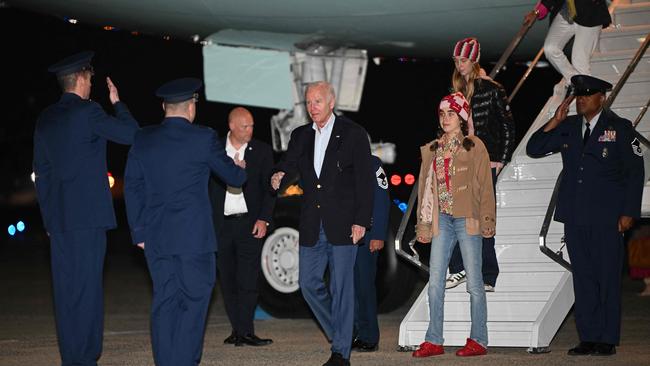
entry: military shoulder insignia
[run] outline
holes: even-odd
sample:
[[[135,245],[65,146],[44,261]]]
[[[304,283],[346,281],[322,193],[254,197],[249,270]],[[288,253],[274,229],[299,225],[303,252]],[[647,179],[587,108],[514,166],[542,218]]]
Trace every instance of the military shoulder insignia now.
[[[643,149],[642,151],[640,140],[639,142],[638,138],[634,138],[634,139],[631,144],[632,149],[635,155],[640,156],[642,157],[643,155]]]
[[[388,184],[387,177],[383,169],[384,168],[380,166],[377,170],[376,173],[376,177],[378,186],[383,189],[388,189]]]

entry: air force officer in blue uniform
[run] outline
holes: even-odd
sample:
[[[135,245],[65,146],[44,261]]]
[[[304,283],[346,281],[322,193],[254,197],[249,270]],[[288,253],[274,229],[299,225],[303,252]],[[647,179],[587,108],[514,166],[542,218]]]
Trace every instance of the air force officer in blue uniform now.
[[[390,200],[388,192],[388,182],[387,177],[383,169],[381,160],[377,156],[371,155],[373,170],[376,180],[374,188],[374,198],[372,224],[370,229],[363,239],[363,244],[358,248],[354,271],[355,283],[355,305],[354,328],[355,338],[351,349],[362,352],[373,352],[377,350],[380,335],[377,317],[377,302],[376,285],[377,259],[387,237],[390,205]]]
[[[321,325],[327,336],[332,342],[330,359],[326,362],[326,366],[349,365],[354,317],[354,267],[357,251],[357,245],[371,225],[374,186],[369,144],[366,131],[359,125],[344,117],[334,115],[335,96],[332,86],[326,82],[317,82],[309,85],[305,93],[306,106],[313,123],[296,128],[292,133],[287,152],[281,162],[275,166],[277,171],[271,178],[271,186],[277,190],[285,174],[300,173],[300,185],[303,190],[299,228],[299,282],[303,296]],[[326,286],[323,277],[328,266],[330,275],[329,292]]]
[[[540,156],[554,152],[561,152],[564,169],[554,219],[565,224],[565,236],[572,267],[575,296],[575,318],[581,344],[569,350],[569,355],[613,355],[620,338],[620,293],[623,252],[623,232],[629,229],[640,215],[641,199],[644,182],[644,170],[641,150],[630,121],[619,117],[614,112],[603,108],[605,92],[611,88],[611,84],[591,76],[577,75],[570,80],[575,88],[577,115],[567,117],[571,96],[565,100],[548,123],[533,134],[527,145],[527,153],[532,156]]]
[[[103,329],[103,296],[102,279],[106,242],[106,231],[117,226],[107,177],[106,150],[107,140],[123,144],[131,144],[138,126],[125,105],[119,101],[118,91],[108,77],[109,98],[116,111],[116,117],[109,116],[98,103],[89,100],[93,70],[91,64],[93,52],[83,52],[71,56],[50,67],[49,71],[55,73],[63,92],[60,100],[43,111],[37,121],[34,136],[34,168],[36,188],[44,226],[50,237],[55,316],[59,348],[63,365],[96,365],[102,351]]]
[[[226,154],[214,131],[209,128],[192,124],[196,114],[196,92],[201,86],[201,80],[190,78],[173,80],[159,88],[156,94],[163,99],[164,119],[160,125],[144,128],[136,136],[128,158],[125,177],[125,195],[128,218],[133,242],[143,248],[153,283],[153,300],[151,312],[151,336],[155,365],[183,366],[198,365],[201,358],[207,311],[215,280],[216,264],[215,260],[216,242],[208,190],[208,179],[212,172],[230,186],[241,187],[246,179],[246,172],[235,163],[243,165],[242,161],[230,159]]]

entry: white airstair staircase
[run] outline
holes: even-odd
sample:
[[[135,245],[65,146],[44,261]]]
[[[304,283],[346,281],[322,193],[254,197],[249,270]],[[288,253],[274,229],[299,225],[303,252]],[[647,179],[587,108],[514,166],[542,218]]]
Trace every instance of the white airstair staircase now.
[[[540,251],[540,231],[562,163],[559,153],[536,160],[527,156],[524,150],[530,135],[549,120],[559,102],[550,98],[514,152],[511,162],[499,176],[497,186],[497,225],[496,248],[500,271],[495,292],[487,292],[489,346],[526,347],[532,352],[546,352],[554,336],[573,305],[574,299],[571,273]],[[614,7],[612,26],[602,31],[599,49],[592,57],[592,75],[616,84],[650,30],[650,2],[637,1],[621,2]],[[646,53],[618,95],[611,109],[620,116],[634,121],[650,95],[650,54]],[[444,331],[445,345],[462,346],[470,332],[470,305],[465,283],[446,291],[444,311]],[[400,325],[399,346],[406,351],[423,342],[429,319],[427,289],[426,285]],[[554,252],[561,251],[565,260],[569,260],[567,249],[562,249],[563,225],[554,221],[550,225],[546,241]],[[646,114],[636,129],[644,136],[650,135],[650,114]],[[650,216],[650,185],[645,186],[642,208],[644,216]],[[571,114],[576,113],[573,106]]]

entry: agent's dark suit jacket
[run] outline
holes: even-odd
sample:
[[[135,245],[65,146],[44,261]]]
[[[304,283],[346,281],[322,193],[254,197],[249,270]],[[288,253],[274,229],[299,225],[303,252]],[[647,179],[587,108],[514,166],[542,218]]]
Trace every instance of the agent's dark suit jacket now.
[[[125,178],[125,196],[127,212],[133,243],[145,242],[145,251],[147,255],[170,255],[207,253],[216,251],[216,241],[208,192],[208,181],[211,172],[231,186],[239,187],[246,181],[246,172],[237,166],[225,153],[223,145],[219,142],[216,133],[209,128],[192,124],[184,118],[173,117],[164,119],[161,125],[145,128],[137,133],[128,157]]]
[[[112,198],[108,185],[106,155],[106,141],[110,140],[122,144],[131,144],[138,127],[137,121],[132,117],[124,103],[118,102],[114,106],[118,118],[108,115],[98,103],[84,99],[73,93],[64,93],[58,102],[44,110],[37,121],[34,136],[34,155],[33,164],[37,194],[45,228],[50,233],[60,233],[75,230],[97,228],[111,229],[116,227]]]
[[[603,110],[586,144],[583,148],[583,117],[579,115],[569,116],[554,129],[545,133],[542,127],[531,136],[526,148],[529,155],[537,157],[554,152],[561,152],[564,170],[554,219],[565,224],[610,227],[616,228],[619,217],[623,215],[636,218],[640,216],[641,203],[644,181],[644,168],[640,150],[639,141],[635,139],[631,122],[621,118],[611,111]]]
[[[604,28],[611,24],[611,17],[608,10],[607,4],[605,0],[575,0],[576,10],[577,14],[575,20],[576,23],[582,26],[589,27],[600,25]],[[542,0],[542,4],[548,9],[551,14],[551,21],[558,13],[562,8],[566,0]]]
[[[269,187],[269,182],[273,166],[273,155],[271,147],[267,144],[256,139],[252,139],[248,144],[244,156],[246,163],[247,180],[243,187],[243,191],[244,197],[248,211],[251,229],[256,220],[263,220],[270,224],[272,223],[272,218],[275,202],[275,198]],[[226,189],[227,184],[213,176],[210,180],[209,191],[212,204],[215,228],[218,232],[223,225],[224,215],[224,208]],[[220,141],[225,150],[226,139],[224,136]]]
[[[300,173],[299,183],[303,191],[299,229],[300,245],[314,246],[318,239],[321,221],[329,242],[335,245],[352,244],[351,229],[353,224],[370,228],[373,208],[374,176],[367,133],[361,126],[342,116],[336,116],[331,136],[324,157],[320,178],[316,174],[314,167],[314,143],[315,131],[312,123],[296,128],[292,133],[287,152],[275,170],[287,173],[286,177]]]

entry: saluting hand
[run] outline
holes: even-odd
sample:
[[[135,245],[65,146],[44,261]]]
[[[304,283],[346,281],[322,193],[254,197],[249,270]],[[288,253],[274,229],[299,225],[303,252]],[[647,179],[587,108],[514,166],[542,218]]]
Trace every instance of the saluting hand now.
[[[363,226],[358,225],[354,224],[351,228],[351,233],[350,237],[352,238],[353,244],[357,244],[365,234],[366,228]]]
[[[566,119],[569,112],[569,108],[571,103],[575,98],[575,96],[571,95],[565,99],[558,107],[553,117],[546,125],[543,132],[548,132],[556,127],[563,121]]]
[[[285,174],[284,172],[280,171],[281,172],[277,172],[271,176],[271,185],[274,190],[278,190],[280,186],[280,183],[283,178]]]
[[[108,78],[107,76],[106,80],[109,92],[109,98],[112,104],[115,104],[120,101],[117,87],[115,86],[109,76]]]
[[[238,152],[234,154],[234,159],[233,159],[235,164],[243,169],[247,168],[246,167],[246,161],[242,159],[240,161],[239,157],[239,153]]]

